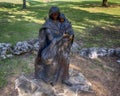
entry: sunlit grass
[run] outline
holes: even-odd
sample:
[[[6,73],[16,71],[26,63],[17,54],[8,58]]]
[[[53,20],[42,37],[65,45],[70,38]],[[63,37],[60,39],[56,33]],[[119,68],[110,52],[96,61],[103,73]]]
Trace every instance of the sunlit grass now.
[[[0,2],[12,3],[17,4],[22,4],[22,1],[24,0],[0,0]]]
[[[113,7],[104,8],[100,7],[86,8],[84,8],[76,6],[72,7],[74,9],[84,10],[92,13],[106,13],[112,15],[116,15],[120,16],[120,11],[119,13],[120,8],[119,5],[116,9],[116,7],[111,8]]]

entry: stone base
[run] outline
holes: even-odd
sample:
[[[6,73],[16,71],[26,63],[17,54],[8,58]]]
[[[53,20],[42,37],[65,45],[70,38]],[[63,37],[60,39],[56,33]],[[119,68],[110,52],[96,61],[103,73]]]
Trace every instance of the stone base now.
[[[71,69],[70,72],[70,81],[73,85],[72,87],[62,84],[59,83],[54,86],[52,86],[49,84],[47,84],[41,80],[36,79],[32,76],[25,76],[23,75],[19,77],[19,78],[15,80],[15,88],[16,88],[18,92],[18,96],[78,96],[76,95],[80,92],[78,91],[92,92],[91,90],[91,86],[90,82],[88,82],[84,76],[79,72],[75,71]]]

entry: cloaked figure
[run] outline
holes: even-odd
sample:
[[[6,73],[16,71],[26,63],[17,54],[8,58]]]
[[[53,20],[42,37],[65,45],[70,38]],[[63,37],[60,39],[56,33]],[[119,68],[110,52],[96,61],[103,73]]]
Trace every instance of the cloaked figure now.
[[[41,28],[39,32],[39,39],[40,45],[39,49],[38,54],[35,61],[35,76],[36,78],[40,78],[47,83],[53,84],[54,86],[60,77],[61,82],[70,86],[72,85],[69,81],[69,55],[71,46],[73,42],[74,34],[73,32],[67,32],[70,34],[63,33],[61,27],[63,22],[60,21],[60,11],[58,7],[52,7],[49,11],[49,17],[46,21]],[[72,29],[71,25],[68,29],[72,30]]]

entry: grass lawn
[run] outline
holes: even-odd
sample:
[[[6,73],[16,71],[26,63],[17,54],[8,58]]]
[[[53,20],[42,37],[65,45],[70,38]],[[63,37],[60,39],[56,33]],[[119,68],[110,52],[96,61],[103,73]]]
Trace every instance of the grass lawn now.
[[[27,7],[29,7],[25,10],[22,10],[22,0],[1,0],[0,3],[0,42],[9,42],[14,44],[18,41],[28,40],[29,39],[33,38],[37,38],[39,29],[43,23],[44,22],[44,18],[47,16],[49,8],[52,6],[59,6],[61,10],[67,17],[71,22],[74,30],[75,31],[76,39],[81,42],[83,42],[83,47],[100,46],[106,47],[107,46],[112,47],[120,45],[120,40],[117,40],[120,38],[109,38],[111,37],[104,35],[105,31],[106,33],[108,35],[120,36],[120,32],[116,32],[116,34],[112,34],[115,32],[109,31],[111,32],[106,32],[106,31],[113,29],[118,30],[120,27],[120,1],[118,0],[109,0],[109,5],[110,3],[111,7],[105,8],[101,7],[101,1],[97,0],[85,1],[87,0],[74,0],[74,2],[71,1],[73,0],[52,0],[52,2],[46,3],[40,2],[43,0],[27,0]],[[94,32],[91,33],[92,30],[97,31],[98,31],[96,35],[94,35]]]
[[[43,23],[44,22],[44,18],[47,17],[48,11],[51,6],[56,6],[60,7],[62,13],[63,12],[71,22],[74,30],[75,32],[75,39],[80,45],[81,43],[81,47],[94,47],[98,46],[103,47],[119,47],[120,45],[120,1],[118,0],[108,0],[111,6],[107,8],[101,7],[101,0],[72,0],[51,0],[53,1],[47,3],[41,2],[43,0],[27,0],[27,8],[26,10],[22,10],[22,0],[0,0],[0,42],[9,42],[13,44],[14,44],[18,41],[22,41],[37,38],[39,29]],[[32,62],[31,60],[32,56],[28,56],[27,59],[29,60],[26,60],[22,57],[15,57],[11,59],[0,61],[0,87],[3,87],[6,83],[6,77],[12,74],[16,74],[23,72],[28,72],[32,69],[29,70],[28,65],[27,65],[29,61]],[[16,72],[20,67],[22,69],[16,73]]]
[[[8,59],[0,61],[0,88],[1,88],[6,85],[7,85],[7,83],[9,79],[7,78],[9,78],[13,75],[21,75],[26,73],[26,74],[34,71],[33,68],[34,70],[33,66],[34,68],[34,59],[32,59],[36,56],[33,57],[33,55],[25,55],[27,56],[13,57],[12,59]]]

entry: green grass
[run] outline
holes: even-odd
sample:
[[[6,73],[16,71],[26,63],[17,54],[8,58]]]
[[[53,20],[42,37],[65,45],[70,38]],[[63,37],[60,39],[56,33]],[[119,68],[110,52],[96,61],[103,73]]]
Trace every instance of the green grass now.
[[[37,38],[39,29],[43,23],[44,21],[44,17],[46,17],[48,13],[49,8],[52,6],[56,6],[60,7],[62,13],[63,12],[71,22],[74,30],[75,32],[75,40],[83,46],[80,47],[91,47],[95,46],[104,47],[119,47],[120,45],[120,1],[118,0],[109,0],[110,7],[106,8],[105,7],[101,7],[101,1],[99,0],[53,0],[49,3],[45,3],[41,2],[43,0],[27,0],[27,8],[26,10],[22,10],[22,0],[0,0],[0,42],[9,42],[13,44],[14,44],[18,41],[21,41],[30,39]],[[24,59],[23,57],[15,57],[11,59],[0,61],[0,88],[6,85],[8,76],[11,75],[19,74],[22,72],[30,72],[31,68],[28,67],[29,62],[32,62],[30,58],[34,58],[33,56],[29,56]]]
[[[73,28],[75,32],[76,39],[79,40],[84,43],[83,47],[100,46],[104,46],[113,47],[119,44],[120,46],[119,42],[116,44],[113,43],[118,41],[120,40],[116,39],[107,38],[103,44],[100,43],[105,39],[104,37],[104,33],[99,32],[102,30],[95,30],[98,31],[98,35],[96,36],[93,35],[95,34],[91,34],[91,30],[100,27],[100,28],[104,26],[105,28],[103,29],[111,28],[111,30],[114,26],[116,30],[119,28],[120,22],[120,14],[119,9],[120,11],[120,6],[118,6],[120,3],[120,1],[118,0],[109,0],[109,4],[112,6],[107,8],[101,7],[101,1],[97,0],[85,1],[87,0],[73,0],[75,1],[69,0],[52,0],[52,2],[46,3],[40,2],[43,0],[27,0],[27,8],[26,10],[22,10],[22,0],[8,0],[10,1],[5,0],[1,0],[0,7],[1,5],[0,12],[0,42],[9,42],[14,44],[18,41],[28,40],[29,39],[33,38],[37,38],[39,29],[43,23],[44,21],[44,17],[46,17],[48,13],[49,8],[52,6],[56,6],[60,7],[61,10],[67,17],[71,22],[73,26]],[[110,44],[105,43],[111,41]],[[95,39],[99,39],[99,42]],[[110,34],[112,33],[107,33]],[[119,34],[120,36],[120,33],[118,33]]]
[[[0,61],[0,88],[5,87],[3,86],[7,85],[8,76],[9,77],[10,77],[17,74],[17,75],[29,73],[35,71],[33,70],[34,68],[33,64],[34,66],[33,61],[34,63],[33,56],[25,56],[27,57],[23,56],[25,57],[19,56],[21,57],[15,57],[11,59],[8,59]]]

